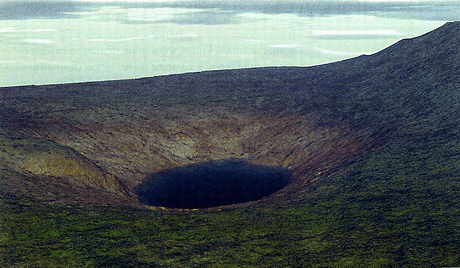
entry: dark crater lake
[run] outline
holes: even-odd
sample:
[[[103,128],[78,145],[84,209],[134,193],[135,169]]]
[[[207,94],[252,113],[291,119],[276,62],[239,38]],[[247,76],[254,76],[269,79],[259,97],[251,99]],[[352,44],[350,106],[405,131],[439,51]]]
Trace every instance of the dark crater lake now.
[[[223,160],[188,165],[158,172],[149,176],[135,189],[141,203],[152,206],[159,206],[171,208],[185,208],[189,209],[198,208],[206,208],[240,203],[257,200],[269,195],[285,187],[291,179],[292,175],[287,169],[276,167],[257,165],[251,164],[243,160],[235,159]]]

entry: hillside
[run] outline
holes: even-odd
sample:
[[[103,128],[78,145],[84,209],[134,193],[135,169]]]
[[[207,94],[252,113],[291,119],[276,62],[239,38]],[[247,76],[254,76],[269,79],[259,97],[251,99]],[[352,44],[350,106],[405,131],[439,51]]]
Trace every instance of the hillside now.
[[[420,37],[403,40],[375,54],[309,68],[281,67],[214,71],[128,80],[89,83],[1,88],[0,93],[0,204],[4,212],[0,253],[6,266],[108,266],[229,266],[339,267],[450,266],[460,265],[459,200],[460,180],[460,105],[460,22],[452,22]],[[226,199],[222,206],[200,204],[200,209],[166,208],[145,203],[141,194],[146,193],[158,174],[204,163],[218,163],[237,160],[252,168],[277,167],[293,175],[287,186],[263,197],[233,204]],[[202,192],[223,191],[220,187]]]

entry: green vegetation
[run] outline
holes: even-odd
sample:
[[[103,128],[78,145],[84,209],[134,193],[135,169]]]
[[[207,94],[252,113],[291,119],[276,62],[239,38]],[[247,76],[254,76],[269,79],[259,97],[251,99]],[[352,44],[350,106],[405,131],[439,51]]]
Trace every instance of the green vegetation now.
[[[440,138],[441,143],[424,144],[405,142],[403,146],[387,146],[358,160],[344,171],[317,182],[312,187],[312,191],[290,205],[242,208],[229,211],[201,212],[185,215],[179,215],[124,208],[85,207],[61,208],[41,206],[35,207],[22,200],[23,205],[9,203],[4,198],[2,206],[2,219],[7,227],[2,233],[3,251],[7,254],[1,266],[46,267],[58,266],[67,267],[195,267],[201,266],[238,267],[427,267],[454,266],[460,264],[460,221],[456,221],[460,212],[460,160],[460,141],[446,141]],[[450,153],[446,155],[446,147]]]
[[[6,200],[2,206],[2,219],[7,227],[2,237],[3,247],[6,257],[2,266],[83,267],[191,267],[195,266],[242,267],[248,266],[269,267],[426,267],[455,266],[460,262],[460,222],[456,220],[460,212],[459,182],[460,166],[454,153],[460,153],[460,143],[456,142],[448,145],[454,155],[441,157],[432,154],[431,149],[443,150],[436,144],[432,144],[433,148],[406,143],[405,148],[386,147],[381,152],[370,154],[366,160],[360,159],[345,171],[313,184],[314,191],[290,205],[235,209],[231,211],[203,212],[185,215],[177,215],[125,208],[63,208],[10,204]],[[426,168],[424,177],[418,172],[421,160]]]

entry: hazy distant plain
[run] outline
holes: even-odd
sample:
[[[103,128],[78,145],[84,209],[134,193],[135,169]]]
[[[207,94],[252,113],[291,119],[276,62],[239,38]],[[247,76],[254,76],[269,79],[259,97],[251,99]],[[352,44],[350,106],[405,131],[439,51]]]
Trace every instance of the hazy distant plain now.
[[[0,3],[0,86],[75,82],[120,79],[217,69],[268,66],[310,66],[376,52],[403,38],[419,35],[435,28],[448,21],[460,19],[460,2],[393,2],[291,1],[184,1],[131,3],[124,1],[109,3],[71,2],[51,1],[38,3],[32,2],[9,1]]]

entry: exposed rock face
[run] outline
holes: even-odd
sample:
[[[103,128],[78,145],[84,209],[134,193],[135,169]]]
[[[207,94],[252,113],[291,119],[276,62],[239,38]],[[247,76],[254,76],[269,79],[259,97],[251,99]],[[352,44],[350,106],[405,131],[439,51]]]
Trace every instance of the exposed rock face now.
[[[82,181],[91,186],[104,189],[105,190],[116,192],[124,189],[112,174],[105,173],[92,163],[92,162],[69,151],[59,152],[48,151],[46,152],[36,153],[28,156],[22,161],[17,163],[18,169],[24,173],[42,177],[49,177],[70,178]]]
[[[0,155],[3,169],[19,173],[28,178],[49,182],[49,187],[56,199],[81,200],[73,190],[84,185],[88,187],[87,203],[101,203],[101,199],[107,198],[107,204],[136,204],[132,190],[150,174],[160,171],[190,164],[233,158],[243,159],[252,164],[288,168],[294,176],[288,186],[263,201],[287,200],[294,195],[302,194],[309,182],[323,177],[338,169],[344,161],[390,140],[412,135],[422,135],[451,127],[459,122],[442,117],[458,104],[455,99],[446,97],[445,90],[458,87],[458,46],[447,44],[460,42],[460,23],[451,23],[432,33],[410,40],[404,40],[378,54],[311,68],[270,68],[218,71],[130,80],[95,83],[9,88],[1,89],[0,111],[3,116],[0,120],[0,128],[3,139]],[[51,178],[62,178],[68,185],[61,185]],[[443,122],[434,125],[433,120]],[[6,177],[5,182],[14,183]]]
[[[4,169],[8,168],[39,181],[46,182],[50,184],[56,183],[62,185],[63,182],[75,182],[80,185],[109,192],[124,198],[128,198],[133,194],[130,190],[118,181],[115,176],[103,171],[91,161],[75,151],[67,147],[60,146],[53,142],[41,139],[18,137],[12,139],[1,137],[1,145],[0,160]]]
[[[80,152],[89,158],[94,160],[102,167],[128,183],[134,179],[139,180],[151,173],[170,168],[193,163],[232,158],[243,158],[254,164],[259,164],[289,168],[295,173],[303,173],[309,170],[323,172],[336,162],[352,154],[358,153],[369,146],[365,133],[355,133],[350,129],[333,127],[327,128],[315,126],[309,116],[293,115],[282,117],[274,115],[261,115],[255,116],[229,115],[225,118],[191,119],[157,119],[134,121],[130,124],[110,126],[100,125],[80,126],[77,131],[64,129],[50,133],[45,129],[35,129],[36,133]],[[304,181],[312,178],[305,177]]]

